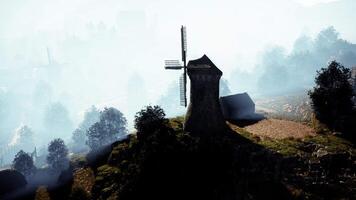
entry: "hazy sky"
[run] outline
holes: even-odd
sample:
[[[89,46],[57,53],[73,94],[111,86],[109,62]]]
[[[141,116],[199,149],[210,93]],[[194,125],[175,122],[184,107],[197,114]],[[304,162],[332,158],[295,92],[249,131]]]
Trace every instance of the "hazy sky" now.
[[[0,0],[0,68],[13,67],[20,58],[33,66],[44,65],[47,61],[45,49],[49,47],[55,60],[66,65],[67,77],[61,83],[65,91],[63,95],[72,95],[78,92],[90,90],[82,87],[94,88],[95,97],[90,97],[89,92],[77,99],[87,98],[85,107],[89,104],[116,101],[124,108],[127,82],[131,75],[137,73],[142,76],[146,84],[149,102],[154,102],[158,95],[162,94],[171,82],[178,79],[178,73],[168,72],[163,69],[163,59],[180,59],[180,48],[179,31],[180,25],[186,25],[188,33],[188,59],[195,59],[206,54],[221,68],[227,78],[232,78],[229,73],[237,68],[252,71],[258,54],[273,45],[279,45],[289,49],[297,37],[303,34],[314,35],[322,29],[332,25],[339,31],[341,37],[355,43],[356,39],[356,0],[348,0],[211,0],[150,0],[60,0],[56,1],[40,0]],[[91,32],[92,27],[98,28],[102,31]],[[70,76],[71,71],[77,76]]]

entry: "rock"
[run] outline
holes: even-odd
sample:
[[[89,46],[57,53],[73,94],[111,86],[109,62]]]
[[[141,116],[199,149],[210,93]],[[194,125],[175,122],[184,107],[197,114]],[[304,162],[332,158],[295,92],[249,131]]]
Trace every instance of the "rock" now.
[[[19,189],[25,186],[26,186],[27,182],[24,176],[19,172],[15,170],[12,170],[8,169],[6,170],[0,171],[0,196],[1,196],[12,191]]]
[[[325,156],[328,155],[328,151],[323,148],[320,148],[320,150],[319,148],[315,154],[317,158],[320,158]]]

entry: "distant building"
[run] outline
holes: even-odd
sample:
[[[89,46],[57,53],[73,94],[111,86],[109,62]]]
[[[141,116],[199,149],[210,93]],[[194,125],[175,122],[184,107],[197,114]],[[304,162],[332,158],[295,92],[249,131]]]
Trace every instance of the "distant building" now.
[[[239,93],[241,94],[237,94],[221,97],[220,98],[220,102],[222,111],[225,119],[228,120],[258,120],[264,117],[260,115],[255,113],[255,104],[251,98],[247,93]]]

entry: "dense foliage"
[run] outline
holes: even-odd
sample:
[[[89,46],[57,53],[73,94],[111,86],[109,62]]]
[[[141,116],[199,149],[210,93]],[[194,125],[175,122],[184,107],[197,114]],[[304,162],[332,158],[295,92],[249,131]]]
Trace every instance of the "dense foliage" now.
[[[127,133],[127,123],[126,119],[120,111],[114,108],[105,108],[100,115],[100,120],[92,125],[86,133],[88,138],[87,143],[89,147],[93,150],[95,150],[105,145],[109,144],[126,135]]]
[[[350,83],[350,78],[351,74],[349,69],[344,67],[339,63],[335,61],[332,61],[327,68],[323,68],[319,71],[317,73],[315,80],[316,85],[311,92],[309,90],[309,95],[312,101],[312,106],[315,112],[317,119],[326,125],[333,130],[342,131],[347,131],[350,127],[355,125],[350,124],[350,120],[352,119],[353,111],[353,104],[352,100],[353,92],[352,87]]]
[[[27,153],[22,150],[20,150],[15,156],[15,157],[12,163],[12,168],[18,171],[24,175],[24,176],[28,176],[34,173],[34,172],[36,168],[34,165],[34,163],[32,157]]]
[[[59,138],[51,141],[48,147],[48,151],[47,162],[50,168],[55,171],[61,171],[67,169],[69,165],[68,154],[68,150],[63,140]]]
[[[140,111],[136,113],[134,123],[135,121],[135,127],[137,131],[137,136],[139,139],[143,139],[153,132],[160,128],[167,120],[165,117],[165,115],[164,111],[161,107],[156,105],[157,106],[148,106]]]

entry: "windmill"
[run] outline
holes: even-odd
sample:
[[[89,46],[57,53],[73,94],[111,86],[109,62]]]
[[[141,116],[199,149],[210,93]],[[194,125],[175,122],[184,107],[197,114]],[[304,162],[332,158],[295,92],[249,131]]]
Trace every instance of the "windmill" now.
[[[183,72],[179,79],[180,97],[180,105],[184,106],[185,108],[187,105],[186,89],[187,81],[187,67],[186,63],[187,51],[186,27],[182,25],[181,30],[181,42],[182,54],[182,58],[183,66],[179,60],[165,60],[165,69],[174,70],[179,70],[183,69]]]

